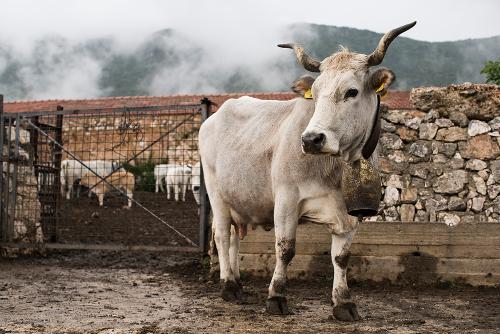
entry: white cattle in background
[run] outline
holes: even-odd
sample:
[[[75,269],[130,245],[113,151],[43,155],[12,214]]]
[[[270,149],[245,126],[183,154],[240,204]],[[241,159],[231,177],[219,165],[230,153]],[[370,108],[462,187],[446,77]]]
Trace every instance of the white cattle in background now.
[[[80,161],[68,159],[61,162],[61,189],[62,195],[66,197],[66,199],[70,200],[73,190],[73,186],[76,182],[81,180],[82,176],[89,172],[88,168],[103,177],[105,177],[113,171],[116,165],[112,161],[96,160]],[[80,188],[78,185],[76,196],[78,199],[80,191]]]
[[[200,202],[200,175],[201,173],[200,162],[198,162],[192,167],[191,186],[192,191],[196,202],[199,206]]]
[[[165,182],[167,190],[167,198],[171,200],[171,190],[173,190],[176,201],[179,201],[179,194],[182,194],[182,201],[185,201],[186,195],[187,190],[191,182],[192,170],[192,166],[188,165],[182,166],[168,168],[166,177],[165,178]]]
[[[155,192],[157,193],[161,190],[163,193],[165,190],[163,184],[164,180],[167,175],[168,169],[171,168],[182,167],[182,165],[178,164],[159,164],[154,167],[155,186]]]

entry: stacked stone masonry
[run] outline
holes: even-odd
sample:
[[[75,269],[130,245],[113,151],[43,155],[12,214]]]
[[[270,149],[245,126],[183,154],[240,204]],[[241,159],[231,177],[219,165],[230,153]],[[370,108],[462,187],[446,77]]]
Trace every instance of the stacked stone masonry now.
[[[4,189],[7,189],[7,195],[13,201],[8,207],[7,219],[13,222],[13,228],[12,233],[13,241],[17,242],[38,243],[43,241],[43,234],[40,220],[41,204],[38,197],[38,184],[34,169],[30,161],[28,152],[24,150],[26,143],[20,140],[21,145],[18,149],[19,159],[16,163],[8,164],[2,161],[4,174],[2,179],[4,182]],[[7,152],[8,147],[4,145],[4,152]],[[13,175],[18,175],[15,179]],[[15,203],[14,207],[12,203]]]
[[[443,222],[449,225],[474,222],[500,222],[500,85],[463,84],[446,87],[429,87],[412,89],[411,99],[416,109],[411,110],[382,110],[382,133],[379,144],[379,163],[382,174],[383,194],[379,215],[369,219],[381,221],[426,222]]]

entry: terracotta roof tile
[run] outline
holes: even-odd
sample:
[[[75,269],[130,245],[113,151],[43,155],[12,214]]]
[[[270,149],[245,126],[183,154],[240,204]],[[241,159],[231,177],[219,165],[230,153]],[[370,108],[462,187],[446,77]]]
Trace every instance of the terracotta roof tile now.
[[[276,92],[272,93],[237,93],[219,94],[197,95],[146,96],[135,96],[113,97],[90,99],[78,99],[70,100],[60,99],[33,101],[18,101],[4,102],[4,112],[11,112],[55,111],[58,105],[63,106],[65,110],[80,109],[89,109],[150,106],[177,104],[194,104],[199,103],[202,98],[206,97],[215,103],[213,110],[217,110],[220,105],[228,99],[241,97],[246,95],[262,99],[287,100],[294,98],[297,94],[286,92]],[[381,100],[391,109],[414,109],[410,100],[408,91],[391,91]]]
[[[389,109],[415,109],[411,101],[410,100],[410,92],[408,91],[389,91],[382,99],[382,103],[383,103],[387,105]]]

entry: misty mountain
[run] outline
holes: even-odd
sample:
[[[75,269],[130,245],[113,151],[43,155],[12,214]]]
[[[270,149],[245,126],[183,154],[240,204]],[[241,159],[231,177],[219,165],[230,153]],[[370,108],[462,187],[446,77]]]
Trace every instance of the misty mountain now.
[[[70,41],[58,36],[49,36],[36,42],[28,53],[19,52],[4,44],[0,45],[0,91],[7,100],[22,99],[74,98],[83,97],[153,95],[257,91],[287,91],[291,81],[305,72],[296,62],[291,50],[272,51],[266,57],[256,53],[254,63],[239,63],[237,58],[229,62],[221,61],[221,55],[215,55],[208,50],[210,43],[204,44],[197,43],[177,31],[166,29],[153,34],[133,48],[118,47],[112,37],[82,41]],[[467,81],[484,82],[484,77],[479,73],[485,61],[498,58],[500,54],[500,36],[488,38],[449,42],[426,42],[400,37],[393,42],[382,65],[392,69],[398,78],[395,87],[401,89],[433,85],[438,86]],[[370,53],[375,47],[382,35],[368,30],[309,24],[296,24],[289,27],[287,37],[277,35],[276,42],[300,42],[312,56],[321,59],[338,50],[340,44],[355,52]]]
[[[397,81],[396,87],[402,89],[420,86],[440,86],[468,81],[481,83],[485,81],[485,77],[479,73],[486,60],[492,60],[500,57],[500,36],[480,39],[473,39],[451,42],[426,42],[406,38],[402,35],[395,39],[388,51],[382,65],[391,69],[396,73]],[[302,24],[295,27],[296,35],[296,40],[301,42],[313,54],[321,59],[329,55],[341,45],[353,51],[367,54],[372,52],[383,35],[371,31],[321,25],[306,25]]]

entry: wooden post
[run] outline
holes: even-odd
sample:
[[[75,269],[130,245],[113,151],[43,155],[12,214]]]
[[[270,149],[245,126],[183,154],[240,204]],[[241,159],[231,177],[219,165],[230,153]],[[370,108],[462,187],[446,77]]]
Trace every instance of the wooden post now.
[[[209,246],[210,238],[210,224],[209,220],[210,212],[210,204],[208,196],[205,185],[204,178],[203,167],[200,160],[200,226],[199,245],[201,252],[202,250],[203,255],[207,255]],[[212,102],[207,98],[203,98],[201,101],[201,124],[210,116],[211,106]],[[199,148],[199,142],[198,145]]]

